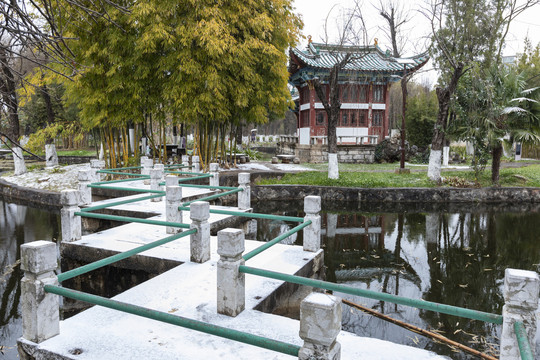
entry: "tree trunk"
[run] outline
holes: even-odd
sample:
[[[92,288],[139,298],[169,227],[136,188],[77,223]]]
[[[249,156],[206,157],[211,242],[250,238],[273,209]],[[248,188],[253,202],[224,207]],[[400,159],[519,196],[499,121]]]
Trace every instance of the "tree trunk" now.
[[[428,170],[428,176],[431,180],[439,182],[441,178],[440,174],[441,170],[441,163],[442,151],[444,143],[446,126],[449,113],[450,101],[457,87],[458,82],[463,73],[463,69],[464,65],[460,63],[454,69],[450,82],[446,88],[436,88],[436,92],[439,105],[439,109],[432,140],[429,163]]]
[[[503,151],[502,143],[499,142],[492,150],[492,176],[491,180],[494,185],[498,185],[499,181],[500,167],[501,159]]]
[[[15,141],[18,141],[20,134],[20,126],[18,114],[18,105],[16,91],[15,77],[9,65],[9,59],[5,48],[0,47],[0,66],[1,70],[0,91],[2,94],[2,99],[6,108],[8,116],[8,128],[6,132],[9,137]]]
[[[54,123],[55,116],[53,107],[49,92],[46,84],[45,84],[40,87],[42,97],[44,101],[47,115],[47,125],[50,125]],[[54,138],[52,138],[48,137],[45,141],[46,144],[52,144],[54,140]],[[68,147],[69,149],[69,145],[68,143]]]

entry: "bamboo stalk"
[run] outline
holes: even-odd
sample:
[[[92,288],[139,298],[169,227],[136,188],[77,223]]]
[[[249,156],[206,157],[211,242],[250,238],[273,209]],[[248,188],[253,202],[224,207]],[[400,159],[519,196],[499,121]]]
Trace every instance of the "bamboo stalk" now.
[[[496,358],[457,342],[437,333],[429,331],[413,325],[404,322],[390,317],[374,310],[344,299],[341,299],[343,303],[349,306],[357,309],[381,319],[392,323],[416,333],[425,336],[434,340],[440,341],[454,347],[480,358],[488,360],[497,360]]]

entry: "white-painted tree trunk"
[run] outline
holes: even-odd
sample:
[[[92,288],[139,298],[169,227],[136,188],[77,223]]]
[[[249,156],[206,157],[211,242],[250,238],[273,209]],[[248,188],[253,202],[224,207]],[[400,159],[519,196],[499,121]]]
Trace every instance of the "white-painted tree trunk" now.
[[[131,153],[134,154],[135,152],[135,131],[133,128],[129,128],[129,140]]]
[[[339,172],[337,154],[335,153],[329,153],[328,156],[328,178],[331,179],[338,179],[339,177]]]
[[[448,166],[449,164],[449,153],[450,147],[448,146],[444,146],[443,149],[443,166]]]
[[[56,150],[55,144],[46,144],[45,146],[45,150],[46,168],[50,168],[53,167],[58,166],[58,158]]]
[[[441,171],[441,165],[442,151],[440,150],[435,150],[431,149],[430,152],[429,162],[428,169],[428,178],[434,181],[440,181],[441,177],[440,175]]]
[[[14,166],[14,175],[16,176],[21,175],[27,172],[27,170],[24,159],[22,149],[18,147],[13,147],[12,150],[13,154]]]
[[[100,146],[99,156],[98,159],[100,160],[104,160],[104,149],[103,144],[101,141]]]

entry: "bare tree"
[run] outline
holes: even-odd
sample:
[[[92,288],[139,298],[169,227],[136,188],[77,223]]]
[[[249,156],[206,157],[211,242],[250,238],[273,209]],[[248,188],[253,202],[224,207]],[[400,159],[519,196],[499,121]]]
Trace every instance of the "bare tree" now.
[[[390,40],[392,45],[393,56],[397,58],[401,57],[402,51],[404,47],[404,41],[402,41],[401,32],[401,27],[410,20],[410,13],[406,10],[404,6],[399,4],[396,0],[387,0],[386,2],[380,0],[378,10],[380,15],[386,20],[387,27],[385,27],[387,36]],[[400,149],[401,147],[400,169],[405,169],[405,151],[406,125],[405,121],[407,106],[407,95],[408,97],[407,86],[408,82],[413,73],[414,72],[407,73],[405,65],[404,67],[404,72],[400,82],[401,86],[402,98],[401,121],[401,133],[400,137],[401,143]]]
[[[336,131],[341,107],[340,94],[340,88],[338,84],[340,74],[344,72],[347,65],[354,61],[358,60],[362,56],[358,44],[367,44],[367,36],[365,24],[362,14],[360,3],[356,2],[354,7],[342,13],[336,24],[338,31],[337,40],[332,47],[328,47],[329,52],[334,59],[334,62],[329,72],[327,81],[329,86],[329,95],[327,100],[323,90],[321,79],[315,78],[312,83],[319,98],[327,114],[328,122],[327,128],[328,150],[328,176],[332,179],[337,179],[339,175],[337,156],[337,136]],[[329,35],[329,20],[334,6],[328,14],[325,21],[324,30],[325,34],[324,41],[327,45],[331,43]]]

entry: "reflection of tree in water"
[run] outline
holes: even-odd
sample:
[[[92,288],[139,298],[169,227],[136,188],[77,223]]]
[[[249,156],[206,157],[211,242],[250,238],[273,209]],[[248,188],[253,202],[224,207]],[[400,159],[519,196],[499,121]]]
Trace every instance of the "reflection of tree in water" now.
[[[426,300],[488,312],[501,314],[503,302],[501,292],[505,269],[509,267],[536,271],[540,260],[540,244],[537,240],[537,225],[540,217],[538,211],[530,211],[526,213],[502,213],[500,208],[488,211],[470,213],[470,206],[452,213],[429,213],[413,212],[398,214],[370,214],[357,212],[358,204],[353,204],[350,211],[342,203],[339,211],[322,213],[323,238],[328,281],[341,282],[350,286],[395,294],[406,297]],[[348,295],[338,294],[349,300],[372,308],[398,319],[426,329],[439,329],[444,331],[443,335],[479,350],[486,348],[481,344],[470,344],[472,336],[465,333],[487,337],[487,341],[497,343],[494,338],[500,331],[500,326],[416,309]],[[454,352],[447,347],[345,306],[343,314],[343,328],[363,336],[370,336],[427,349],[449,356],[454,359],[470,359],[469,355]],[[366,224],[372,228],[380,227],[380,232],[371,231],[352,231],[351,228],[365,228]],[[300,212],[295,214],[287,205],[287,215],[302,216]]]
[[[0,201],[0,319],[0,344],[7,347],[6,355],[8,359],[16,357],[15,341],[21,334],[21,322],[19,310],[19,305],[21,293],[20,284],[22,273],[19,266],[13,266],[20,258],[20,247],[23,243],[41,239],[50,240],[58,237],[59,232],[58,215],[20,205],[11,204]]]
[[[504,275],[504,267],[499,268],[496,264],[496,235],[497,223],[493,214],[465,214],[451,215],[442,213],[426,215],[426,223],[429,223],[429,217],[435,218],[437,226],[429,236],[427,246],[430,275],[430,288],[424,295],[424,299],[431,301],[493,313],[502,313],[502,298],[499,290],[499,286]],[[472,340],[469,334],[484,335],[489,343],[497,343],[496,337],[499,330],[497,325],[426,311],[421,311],[420,316],[432,326],[444,332],[445,336],[462,343],[466,344]],[[488,352],[489,348],[472,344],[471,347]]]

